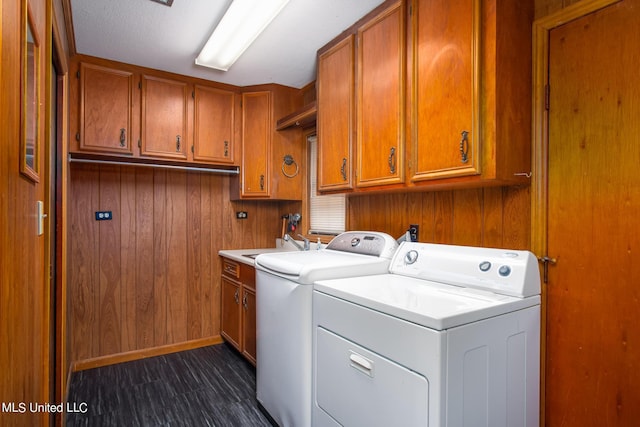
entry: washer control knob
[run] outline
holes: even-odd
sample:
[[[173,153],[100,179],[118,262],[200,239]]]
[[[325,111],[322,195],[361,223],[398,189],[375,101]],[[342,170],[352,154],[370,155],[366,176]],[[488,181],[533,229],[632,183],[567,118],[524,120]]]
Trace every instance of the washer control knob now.
[[[361,239],[357,237],[354,237],[350,242],[352,247],[355,247],[359,245],[361,241]]]
[[[483,272],[487,272],[491,267],[491,262],[487,261],[482,261],[479,265],[479,269]]]
[[[405,263],[409,265],[415,263],[418,258],[418,252],[415,250],[411,250],[407,252],[405,256]]]
[[[498,272],[500,276],[506,277],[510,275],[511,271],[511,267],[507,265],[503,265],[499,268]]]

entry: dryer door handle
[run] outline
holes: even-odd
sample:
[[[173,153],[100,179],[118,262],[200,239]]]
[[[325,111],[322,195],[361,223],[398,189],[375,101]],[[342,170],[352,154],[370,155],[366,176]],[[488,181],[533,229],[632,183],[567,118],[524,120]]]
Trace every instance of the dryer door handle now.
[[[373,378],[374,366],[374,362],[355,352],[351,352],[350,357],[349,355],[350,361],[350,366],[359,371]]]

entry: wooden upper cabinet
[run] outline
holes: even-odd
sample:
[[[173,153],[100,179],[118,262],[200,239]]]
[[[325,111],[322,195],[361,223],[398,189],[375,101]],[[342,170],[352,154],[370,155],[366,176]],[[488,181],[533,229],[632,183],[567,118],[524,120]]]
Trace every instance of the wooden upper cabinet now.
[[[356,186],[361,187],[398,184],[404,182],[405,73],[405,10],[403,1],[397,1],[358,28],[357,33],[357,136],[356,149],[357,157]]]
[[[193,156],[194,161],[224,164],[234,164],[234,139],[235,123],[234,119],[235,97],[233,92],[205,86],[196,85],[194,91],[194,123]]]
[[[191,94],[190,86],[184,81],[173,80],[149,75],[142,75],[142,124],[141,155],[173,160],[188,160],[187,150],[191,145],[189,133],[189,98]]]
[[[351,35],[318,55],[318,77],[317,81],[318,101],[317,127],[318,141],[318,190],[324,191],[349,189],[353,188],[352,158],[353,148],[355,105],[355,51],[354,36]]]
[[[273,126],[271,107],[271,92],[267,91],[242,93],[242,160],[241,197],[268,197],[270,193],[271,143],[271,133]]]
[[[453,0],[449,1],[413,0],[408,46],[411,57],[410,114],[411,143],[408,148],[409,165],[408,170],[409,186],[458,187],[470,185],[503,185],[529,183],[525,175],[531,171],[531,27],[533,19],[533,1],[485,0]]]
[[[76,137],[77,146],[71,145],[71,151],[86,151],[98,153],[120,154],[133,155],[133,146],[138,137],[135,116],[137,112],[135,108],[138,104],[137,79],[135,73],[82,62],[79,66],[79,109],[78,113],[79,125]]]
[[[480,39],[480,29],[479,16],[480,0],[455,0],[447,1],[425,0],[414,0],[412,13],[413,95],[411,112],[413,127],[410,166],[410,180],[415,181],[457,176],[478,174],[480,170],[478,155],[479,135],[478,122],[479,114],[479,53],[476,47]]]

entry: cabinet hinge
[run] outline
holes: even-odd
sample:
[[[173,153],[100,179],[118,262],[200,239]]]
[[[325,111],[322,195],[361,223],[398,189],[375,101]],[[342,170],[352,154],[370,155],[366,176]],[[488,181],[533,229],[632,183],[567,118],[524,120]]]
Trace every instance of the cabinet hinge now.
[[[191,152],[194,153],[194,145],[192,145],[191,148]]]
[[[77,141],[80,141],[80,134],[78,133],[76,133],[75,137]]]
[[[192,98],[195,99],[195,91],[192,91]]]
[[[141,150],[142,146],[141,141],[139,138],[138,142],[138,146]]]
[[[80,71],[77,71],[76,74],[76,76],[79,80],[80,76]]]
[[[409,16],[412,16],[412,4],[410,4],[409,7]]]
[[[545,86],[545,110],[548,111],[549,111],[550,107],[550,87],[547,83]]]

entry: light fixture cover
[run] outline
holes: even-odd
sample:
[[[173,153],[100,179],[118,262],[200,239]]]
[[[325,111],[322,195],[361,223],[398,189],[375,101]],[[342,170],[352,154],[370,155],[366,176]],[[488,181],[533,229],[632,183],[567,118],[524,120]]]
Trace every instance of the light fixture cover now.
[[[217,26],[195,61],[196,64],[224,71],[228,70],[231,66],[253,42],[286,5],[290,0],[234,0]]]

